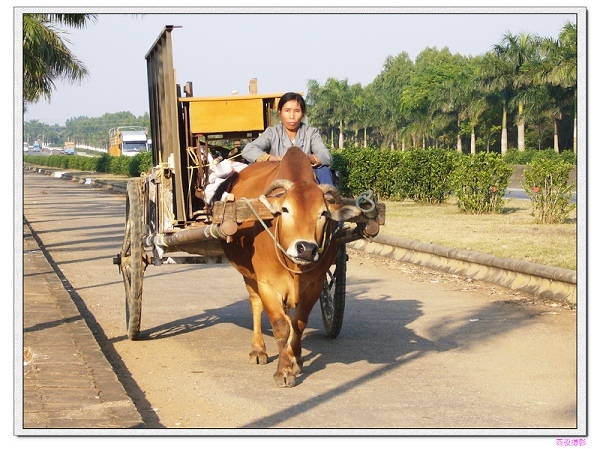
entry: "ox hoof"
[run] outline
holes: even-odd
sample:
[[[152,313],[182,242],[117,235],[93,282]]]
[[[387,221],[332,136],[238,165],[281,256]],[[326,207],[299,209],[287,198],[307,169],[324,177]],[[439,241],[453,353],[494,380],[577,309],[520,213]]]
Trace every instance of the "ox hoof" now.
[[[250,364],[267,364],[268,360],[268,356],[266,352],[262,351],[256,351],[254,350],[250,352],[249,357]]]
[[[296,376],[292,374],[286,373],[276,373],[273,375],[276,386],[280,388],[287,387],[294,387],[296,384]]]
[[[292,367],[293,374],[296,375],[302,373],[302,366],[303,364],[301,360],[300,359],[299,363],[294,363]]]

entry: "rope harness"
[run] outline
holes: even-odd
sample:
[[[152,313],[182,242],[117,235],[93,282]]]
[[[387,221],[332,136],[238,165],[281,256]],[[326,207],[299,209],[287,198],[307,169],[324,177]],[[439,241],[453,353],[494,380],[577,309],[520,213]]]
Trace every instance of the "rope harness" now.
[[[287,266],[282,258],[280,253],[282,253],[291,261],[295,263],[293,258],[287,254],[287,252],[278,241],[276,236],[271,231],[247,198],[245,197],[240,198],[244,200],[257,219],[274,242],[276,255],[279,262],[283,267],[292,273],[297,274],[306,273],[315,269],[323,259],[321,258],[309,268],[305,270],[295,270]],[[329,231],[323,240],[322,244],[318,249],[318,253],[321,254],[326,251],[331,241],[332,233]],[[279,220],[275,216],[275,233],[278,234]]]

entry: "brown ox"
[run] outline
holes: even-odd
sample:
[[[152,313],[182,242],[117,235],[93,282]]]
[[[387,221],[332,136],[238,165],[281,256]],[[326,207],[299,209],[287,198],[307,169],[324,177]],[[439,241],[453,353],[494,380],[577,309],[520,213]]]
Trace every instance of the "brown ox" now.
[[[240,172],[230,190],[237,200],[243,198],[261,198],[274,216],[272,220],[244,222],[238,229],[230,243],[223,242],[223,249],[230,262],[243,276],[249,296],[253,317],[253,331],[250,363],[266,364],[268,359],[261,328],[261,311],[266,310],[278,346],[279,360],[274,379],[278,387],[293,387],[302,368],[301,340],[309,315],[323,288],[327,271],[334,261],[338,245],[332,237],[337,222],[348,221],[362,212],[356,206],[339,205],[339,193],[333,185],[317,185],[308,157],[299,148],[291,147],[280,162],[263,162],[252,164]]]

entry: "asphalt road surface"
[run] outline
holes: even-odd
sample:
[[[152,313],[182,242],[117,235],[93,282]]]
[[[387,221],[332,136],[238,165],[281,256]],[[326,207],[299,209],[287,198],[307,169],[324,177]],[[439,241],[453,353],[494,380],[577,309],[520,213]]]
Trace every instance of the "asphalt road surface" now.
[[[583,401],[578,391],[578,366],[577,311],[514,294],[508,290],[353,252],[349,255],[345,320],[338,339],[327,338],[322,327],[319,306],[314,309],[303,341],[304,369],[295,388],[276,388],[273,381],[277,354],[269,323],[263,320],[269,363],[261,366],[248,364],[251,333],[251,315],[241,275],[227,264],[149,266],[144,276],[141,341],[129,341],[126,336],[123,280],[112,260],[121,248],[125,218],[125,195],[32,172],[24,172],[23,213],[72,289],[73,296],[84,304],[93,321],[92,330],[147,425],[154,428],[204,434],[277,434],[326,435],[330,434],[437,435],[567,435],[581,425]]]

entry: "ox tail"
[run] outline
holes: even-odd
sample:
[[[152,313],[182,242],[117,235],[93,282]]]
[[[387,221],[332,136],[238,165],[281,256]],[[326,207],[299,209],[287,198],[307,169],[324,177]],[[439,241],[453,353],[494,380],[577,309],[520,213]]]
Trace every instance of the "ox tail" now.
[[[237,171],[233,171],[227,175],[223,182],[219,184],[210,202],[210,208],[212,211],[215,201],[220,201],[224,194],[230,192],[233,186],[239,177],[239,173]]]

